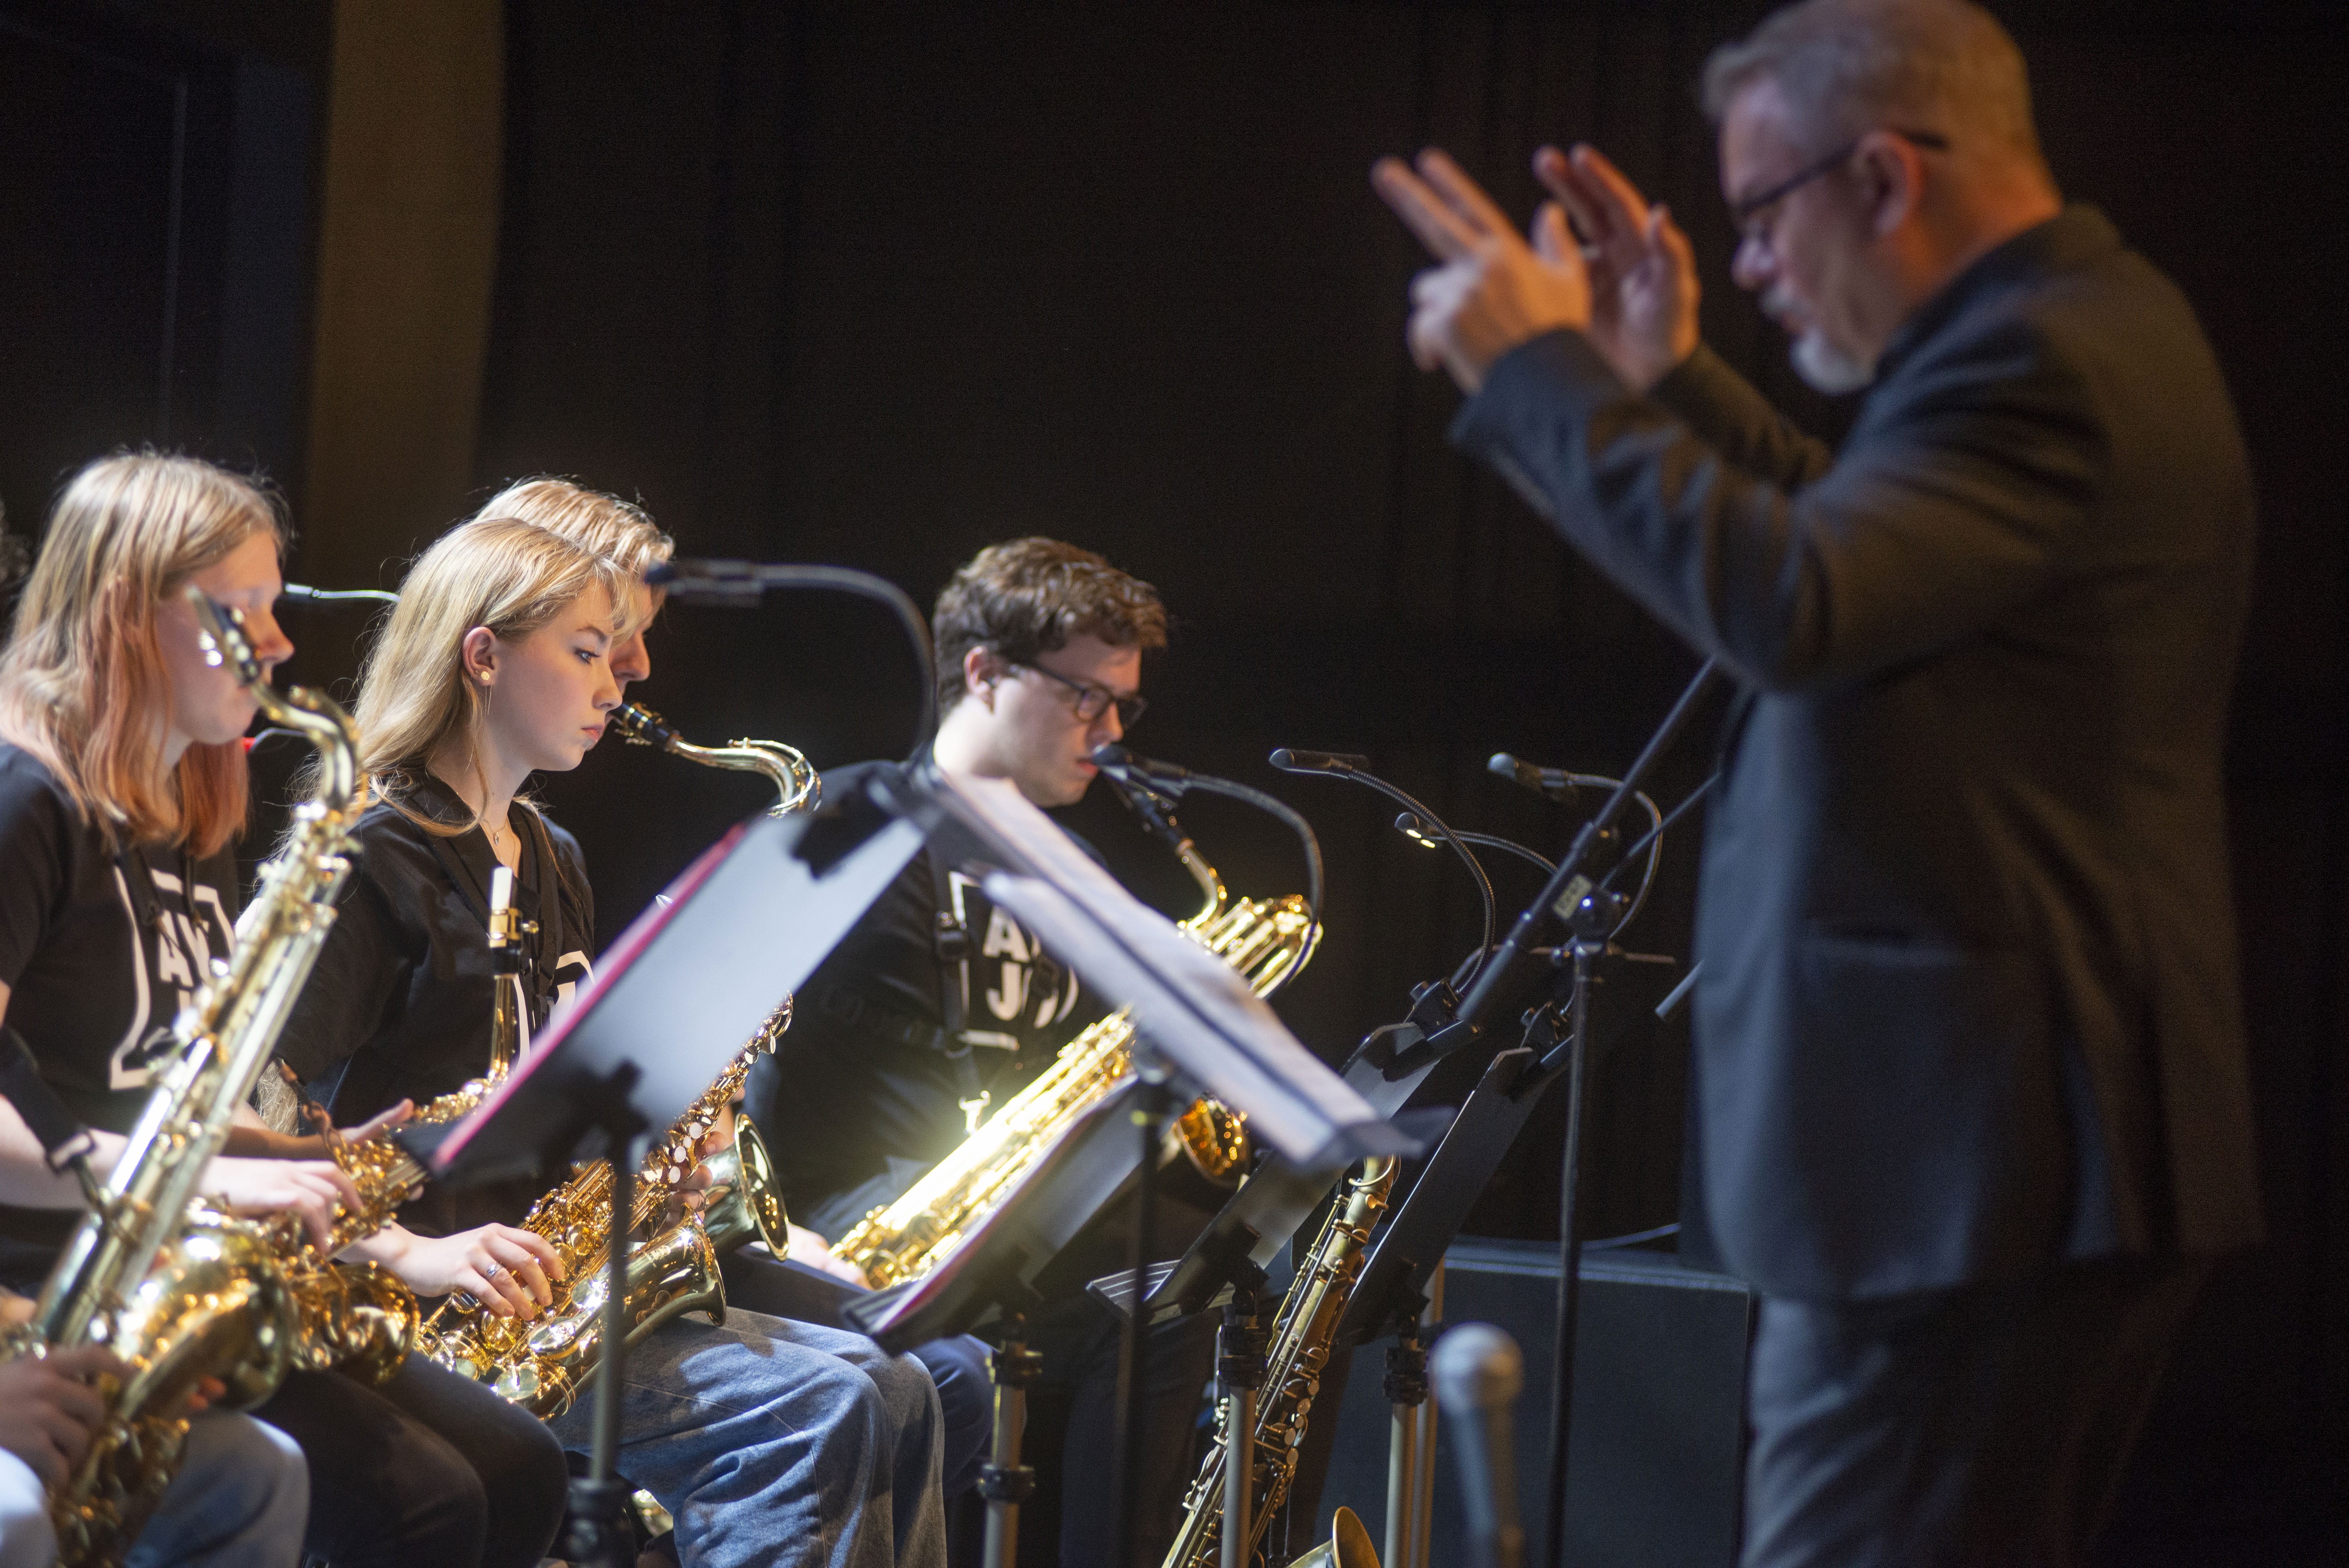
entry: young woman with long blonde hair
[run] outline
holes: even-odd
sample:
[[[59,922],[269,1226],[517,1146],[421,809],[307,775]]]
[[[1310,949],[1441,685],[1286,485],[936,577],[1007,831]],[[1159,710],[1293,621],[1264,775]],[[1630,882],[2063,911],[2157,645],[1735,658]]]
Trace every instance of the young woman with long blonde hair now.
[[[273,617],[284,533],[273,501],[251,483],[195,459],[150,455],[103,459],[78,472],[61,493],[0,664],[0,1020],[26,1041],[42,1079],[92,1133],[100,1169],[116,1158],[167,1051],[175,1012],[232,944],[238,891],[230,844],[246,817],[243,736],[255,705],[226,673],[205,661],[182,590],[191,583],[242,615],[261,663],[272,668],[293,652]],[[305,1540],[344,1567],[419,1561],[515,1568],[538,1560],[560,1515],[562,1456],[538,1431],[470,1383],[414,1360],[378,1392],[334,1375],[295,1374],[254,1420],[210,1413],[196,1423],[191,1461],[133,1563],[291,1563]],[[21,1118],[0,1105],[0,1284],[36,1289],[78,1218],[76,1184],[51,1172]],[[203,1186],[216,1202],[244,1210],[294,1209],[322,1237],[335,1205],[357,1196],[331,1161],[222,1157],[209,1166]],[[429,1287],[440,1247],[395,1230],[366,1250]],[[505,1515],[536,1536],[501,1557],[483,1553],[492,1489]],[[54,1453],[26,1460],[36,1473],[66,1459],[70,1433]],[[274,1141],[256,1130],[243,1141],[263,1150]],[[175,1518],[197,1526],[170,1538]]]
[[[417,562],[364,662],[355,705],[365,767],[380,799],[358,827],[358,866],[316,974],[281,1041],[284,1057],[349,1120],[457,1088],[487,1067],[493,992],[486,945],[489,883],[500,864],[514,872],[514,903],[537,930],[525,939],[523,985],[533,1026],[586,971],[595,913],[578,844],[526,799],[531,774],[576,769],[620,699],[611,653],[635,634],[648,606],[637,583],[611,559],[523,521],[480,517],[445,533]],[[631,1349],[619,1468],[676,1516],[676,1543],[685,1568],[793,1564],[858,1568],[943,1563],[936,1397],[918,1363],[881,1355],[867,1340],[730,1309],[723,1327],[678,1317]],[[452,1198],[429,1193],[407,1218],[424,1231],[521,1217],[541,1185]],[[544,1299],[543,1261],[499,1243],[455,1282],[478,1296],[504,1288]],[[591,1438],[592,1403],[584,1399],[552,1424],[566,1446],[584,1452]]]

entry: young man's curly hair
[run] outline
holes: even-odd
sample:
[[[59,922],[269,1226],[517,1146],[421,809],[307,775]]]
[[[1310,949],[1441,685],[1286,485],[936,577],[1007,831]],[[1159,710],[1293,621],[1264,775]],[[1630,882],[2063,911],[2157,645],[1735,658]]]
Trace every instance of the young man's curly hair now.
[[[965,696],[963,660],[973,647],[985,647],[1009,663],[1031,664],[1038,655],[1061,648],[1074,635],[1090,635],[1114,646],[1155,650],[1166,645],[1167,616],[1154,587],[1111,566],[1103,557],[1076,546],[1039,536],[988,546],[958,570],[939,594],[932,618],[936,657],[938,708],[943,715]]]

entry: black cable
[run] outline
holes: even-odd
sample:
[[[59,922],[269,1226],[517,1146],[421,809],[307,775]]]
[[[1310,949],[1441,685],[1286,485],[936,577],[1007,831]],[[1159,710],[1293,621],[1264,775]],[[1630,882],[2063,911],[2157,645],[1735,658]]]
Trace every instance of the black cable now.
[[[1299,838],[1306,863],[1308,887],[1307,903],[1316,929],[1320,925],[1324,883],[1324,866],[1316,834],[1308,820],[1291,807],[1269,794],[1241,783],[1194,773],[1189,782],[1193,788],[1238,799],[1284,821]]]
[[[1534,864],[1547,875],[1555,872],[1555,863],[1526,846],[1497,836],[1461,830],[1456,834],[1464,842],[1498,850]],[[1395,825],[1399,830],[1431,848],[1438,847],[1428,832],[1429,824],[1414,813],[1403,812],[1395,819]]]
[[[1414,815],[1435,827],[1472,875],[1481,897],[1483,923],[1482,939],[1469,981],[1473,985],[1496,944],[1497,925],[1495,897],[1489,876],[1463,840],[1443,819],[1408,792],[1359,766],[1355,759],[1339,755],[1299,751],[1281,747],[1269,754],[1268,760],[1273,767],[1296,774],[1333,774],[1356,780],[1389,797]]]
[[[709,559],[678,559],[654,564],[645,573],[645,581],[678,600],[745,607],[755,604],[767,589],[808,588],[851,593],[885,605],[898,619],[916,652],[921,681],[917,733],[913,751],[917,752],[935,736],[937,719],[934,645],[925,617],[911,597],[894,583],[872,573],[834,566]]]
[[[1598,884],[1602,890],[1609,888],[1621,869],[1643,850],[1657,841],[1694,805],[1704,798],[1721,777],[1717,771],[1697,786],[1668,813],[1664,814],[1643,838],[1633,845]],[[1647,875],[1652,880],[1652,868]]]

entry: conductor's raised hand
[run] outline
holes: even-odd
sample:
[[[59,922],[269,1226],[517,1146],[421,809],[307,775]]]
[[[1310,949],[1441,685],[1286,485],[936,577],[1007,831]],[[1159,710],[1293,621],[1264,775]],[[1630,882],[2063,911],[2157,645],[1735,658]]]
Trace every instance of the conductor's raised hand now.
[[[1529,245],[1489,197],[1443,151],[1432,148],[1419,155],[1416,170],[1393,158],[1381,160],[1372,170],[1373,187],[1440,263],[1413,279],[1407,343],[1422,368],[1444,367],[1464,392],[1476,392],[1495,361],[1526,341],[1559,328],[1584,329],[1590,319],[1590,292],[1581,255],[1568,238],[1563,214],[1547,206],[1537,219],[1535,243]]]
[[[1588,335],[1601,356],[1630,387],[1643,394],[1690,356],[1698,345],[1699,285],[1691,244],[1662,205],[1650,205],[1628,179],[1594,149],[1579,144],[1568,153],[1546,145],[1534,155],[1534,173],[1570,214],[1587,268],[1591,300]]]

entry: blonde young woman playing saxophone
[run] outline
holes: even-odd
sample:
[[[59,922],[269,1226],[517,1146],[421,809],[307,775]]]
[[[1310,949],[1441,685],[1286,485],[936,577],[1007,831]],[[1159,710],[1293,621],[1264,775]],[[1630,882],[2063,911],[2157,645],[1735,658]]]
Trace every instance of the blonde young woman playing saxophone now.
[[[195,459],[142,455],[91,463],[62,492],[0,666],[0,1019],[27,1041],[42,1078],[93,1131],[100,1169],[116,1158],[182,996],[231,945],[238,893],[229,843],[246,815],[243,736],[255,708],[232,677],[205,662],[181,588],[190,582],[243,617],[260,662],[273,667],[293,651],[273,619],[283,535],[273,503],[248,482]],[[294,1374],[255,1419],[212,1412],[196,1422],[173,1488],[129,1563],[291,1566],[305,1542],[346,1568],[410,1562],[520,1567],[539,1558],[559,1517],[564,1473],[557,1447],[468,1384],[417,1361],[376,1390],[333,1374]],[[0,1104],[0,1284],[36,1289],[75,1221],[76,1183],[50,1173],[22,1119]],[[85,1439],[90,1410],[60,1376],[104,1370],[100,1355],[71,1353],[0,1367],[0,1393],[16,1418],[36,1405],[51,1416],[8,1448],[32,1474],[47,1481]],[[219,1158],[204,1181],[212,1200],[240,1210],[295,1209],[322,1238],[336,1202],[357,1202],[348,1182],[329,1161]],[[448,1249],[396,1232],[366,1250],[422,1288],[434,1288]],[[36,1515],[6,1523],[8,1550],[47,1523]]]
[[[512,483],[481,507],[479,517],[508,517],[533,523],[612,562],[631,581],[639,581],[649,566],[670,558],[674,543],[642,507],[561,478],[540,477]],[[757,1245],[727,1253],[722,1262],[729,1303],[774,1316],[845,1330],[840,1309],[845,1299],[863,1292],[865,1282],[854,1267],[830,1255],[824,1237],[794,1222],[790,1225],[789,1259],[779,1261]],[[967,1335],[916,1345],[909,1353],[928,1370],[938,1395],[944,1424],[942,1474],[945,1498],[952,1500],[974,1486],[990,1444],[994,1395],[985,1344]],[[649,613],[612,645],[607,662],[622,691],[652,673],[647,634],[654,615]],[[658,590],[648,610],[657,612]]]
[[[647,612],[641,593],[611,562],[525,521],[482,517],[452,529],[420,556],[363,665],[355,706],[364,766],[381,798],[357,830],[359,861],[310,984],[281,1038],[281,1054],[348,1119],[454,1089],[486,1067],[492,1002],[484,927],[488,882],[499,864],[514,872],[516,907],[538,930],[525,944],[523,984],[534,1023],[542,1023],[561,988],[584,976],[595,923],[592,895],[576,843],[518,796],[531,773],[576,769],[620,699],[611,658]],[[722,1328],[689,1316],[667,1323],[631,1350],[619,1469],[673,1513],[685,1568],[792,1564],[871,1568],[943,1563],[943,1527],[937,1498],[937,1403],[921,1367],[854,1337],[732,1310]],[[523,1213],[533,1191],[457,1198],[428,1192],[409,1220],[426,1230]],[[535,1254],[500,1248],[460,1284],[475,1295],[507,1289],[543,1301],[547,1285]],[[590,1438],[592,1406],[583,1401],[552,1423],[565,1445],[584,1451]]]

